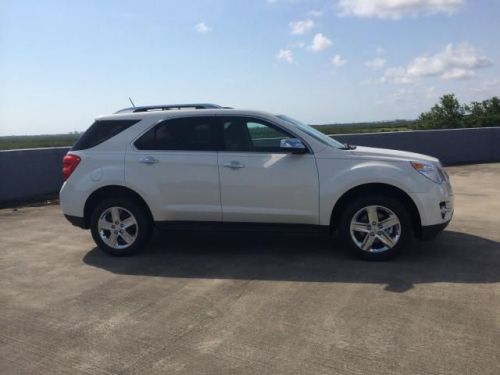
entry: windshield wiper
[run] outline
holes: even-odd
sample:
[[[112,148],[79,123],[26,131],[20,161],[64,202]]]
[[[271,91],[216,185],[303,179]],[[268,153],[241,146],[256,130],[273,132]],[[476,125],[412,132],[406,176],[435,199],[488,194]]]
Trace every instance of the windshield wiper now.
[[[349,143],[344,143],[343,145],[345,146],[340,149],[344,150],[352,150],[356,149],[356,146],[348,144]]]

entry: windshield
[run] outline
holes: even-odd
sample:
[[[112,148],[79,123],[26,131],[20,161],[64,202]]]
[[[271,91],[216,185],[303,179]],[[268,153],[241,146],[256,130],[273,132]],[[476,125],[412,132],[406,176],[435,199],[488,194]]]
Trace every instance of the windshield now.
[[[277,117],[297,127],[315,139],[324,144],[331,147],[338,148],[345,148],[345,145],[337,141],[321,132],[309,125],[303,123],[299,121],[285,115],[277,115]]]

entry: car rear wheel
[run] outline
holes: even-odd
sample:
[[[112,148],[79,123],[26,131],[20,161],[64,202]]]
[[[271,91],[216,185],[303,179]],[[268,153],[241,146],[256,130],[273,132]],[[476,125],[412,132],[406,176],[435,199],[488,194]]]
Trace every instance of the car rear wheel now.
[[[349,205],[344,212],[341,222],[340,234],[342,239],[350,250],[357,256],[369,260],[382,260],[390,258],[400,252],[408,243],[412,237],[412,230],[411,221],[406,208],[399,200],[386,196],[375,196],[369,197],[359,198]]]
[[[91,230],[92,236],[99,248],[108,253],[115,256],[123,256],[135,254],[144,246],[150,237],[152,224],[149,216],[146,210],[138,204],[122,199],[109,199],[98,205],[94,210],[91,217]]]

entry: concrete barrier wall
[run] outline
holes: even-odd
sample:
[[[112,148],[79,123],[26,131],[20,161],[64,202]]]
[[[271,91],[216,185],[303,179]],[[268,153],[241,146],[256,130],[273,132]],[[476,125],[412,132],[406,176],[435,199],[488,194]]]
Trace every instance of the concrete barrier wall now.
[[[396,149],[421,153],[438,157],[445,165],[490,162],[500,162],[500,127],[494,128],[460,129],[398,132],[338,135],[333,137],[339,141],[356,145]],[[32,199],[50,194],[56,194],[62,184],[62,158],[70,148],[47,148],[23,150],[0,151],[0,204],[4,205],[9,202]]]
[[[7,202],[33,199],[58,192],[62,184],[62,159],[69,149],[65,147],[63,148],[52,148],[0,151],[0,204],[4,204]]]
[[[396,149],[415,152],[430,155],[438,158],[446,165],[474,163],[500,161],[500,127],[460,129],[414,131],[379,133],[334,135],[334,138],[342,142],[356,145]]]

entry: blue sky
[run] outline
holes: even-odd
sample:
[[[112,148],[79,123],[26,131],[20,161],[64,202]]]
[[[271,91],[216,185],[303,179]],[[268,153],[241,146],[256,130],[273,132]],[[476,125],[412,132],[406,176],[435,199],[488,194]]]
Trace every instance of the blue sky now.
[[[58,1],[0,0],[0,135],[62,133],[86,129],[96,115],[113,112],[129,105],[128,96],[132,97],[137,105],[190,102],[211,102],[227,106],[256,109],[288,114],[309,123],[350,122],[414,118],[427,109],[444,93],[455,92],[461,101],[481,100],[500,93],[500,0],[302,0],[110,1]]]

